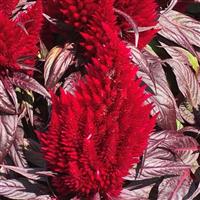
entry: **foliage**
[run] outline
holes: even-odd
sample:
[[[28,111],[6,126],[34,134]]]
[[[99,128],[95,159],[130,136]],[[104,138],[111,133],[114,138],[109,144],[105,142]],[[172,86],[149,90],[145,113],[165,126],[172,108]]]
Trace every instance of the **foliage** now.
[[[199,163],[200,105],[200,72],[199,68],[200,54],[200,24],[198,16],[199,11],[192,8],[199,7],[199,1],[188,0],[187,2],[180,1],[150,0],[105,0],[101,1],[91,0],[42,0],[32,1],[0,0],[0,25],[1,29],[0,38],[0,199],[31,200],[90,199],[143,200],[186,200],[199,199],[200,189]]]

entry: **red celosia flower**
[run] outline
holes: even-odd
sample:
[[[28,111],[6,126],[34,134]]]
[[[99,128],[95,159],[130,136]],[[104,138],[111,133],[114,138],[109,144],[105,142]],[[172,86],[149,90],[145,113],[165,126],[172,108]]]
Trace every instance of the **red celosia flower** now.
[[[138,27],[148,27],[155,26],[157,23],[157,18],[158,18],[156,10],[157,10],[157,5],[154,0],[142,0],[144,1],[138,0],[115,0],[115,4],[114,6],[118,9],[124,12],[130,16],[134,21]],[[118,16],[118,23],[121,29],[124,38],[133,43],[134,43],[134,33],[129,33],[126,31],[130,31],[132,28],[128,22],[122,16]],[[151,30],[147,31],[141,32],[140,31],[139,48],[142,48],[151,41],[157,31],[158,30]]]
[[[61,90],[60,98],[53,95],[53,101],[52,118],[47,133],[43,133],[39,135],[41,142],[44,155],[50,169],[58,174],[53,180],[53,184],[60,195],[64,196],[70,192],[75,193],[88,199],[98,192],[106,199],[111,195],[118,195],[122,186],[122,177],[126,175],[132,164],[137,162],[147,145],[148,136],[152,129],[154,124],[154,119],[149,118],[151,106],[143,104],[147,97],[144,93],[144,88],[139,87],[140,80],[135,81],[136,68],[130,63],[129,56],[129,52],[126,48],[124,43],[118,38],[118,28],[115,24],[115,17],[113,9],[113,1],[109,0],[95,1],[84,1],[89,3],[83,5],[82,9],[89,12],[84,14],[89,24],[82,25],[77,23],[81,22],[83,16],[76,17],[77,21],[74,20],[75,13],[79,14],[79,4],[75,1],[59,1],[74,10],[74,14],[66,18],[68,24],[72,23],[82,34],[84,41],[82,44],[85,48],[85,52],[90,56],[90,61],[88,73],[79,85],[74,95],[66,94]],[[86,14],[92,13],[90,16]]]
[[[57,18],[62,21],[63,19],[69,26],[73,26],[77,32],[88,30],[92,22],[93,24],[93,18],[91,17],[96,11],[98,5],[98,1],[94,0],[66,0],[54,1],[52,0],[48,2],[44,0],[43,1],[46,6],[46,13],[52,17]],[[156,25],[158,16],[156,11],[157,5],[154,0],[145,0],[141,2],[140,0],[115,0],[112,9],[116,8],[124,12],[130,16],[136,23],[140,27],[151,27]],[[132,29],[125,19],[121,16],[118,16],[118,24],[121,30],[124,39],[130,42],[134,42],[134,33],[126,32]],[[140,32],[139,48],[143,48],[147,44],[149,43],[157,31],[158,30],[150,30],[148,31]],[[108,5],[113,4],[113,0],[111,0],[106,2],[106,4],[102,7],[111,7]],[[94,28],[98,28],[97,26]]]
[[[39,6],[39,0],[27,13],[22,15],[17,19],[14,22],[1,12],[0,13],[0,27],[1,31],[0,36],[0,71],[7,69],[12,70],[18,70],[29,69],[34,66],[34,61],[38,51],[37,44],[39,40],[39,33],[41,26],[41,21],[41,17],[36,17],[42,14],[42,10],[38,9],[41,4]],[[40,10],[40,12],[36,11]]]
[[[121,191],[123,176],[127,175],[128,171],[132,164],[138,162],[138,159],[142,154],[147,145],[148,136],[153,127],[154,121],[149,119],[150,106],[144,106],[144,101],[146,98],[143,94],[143,89],[139,87],[140,81],[135,81],[127,88],[121,88],[116,85],[108,78],[101,82],[99,78],[92,77],[90,73],[86,78],[86,83],[82,83],[73,97],[71,94],[65,94],[62,90],[60,98],[53,96],[53,106],[51,123],[47,133],[43,134],[40,139],[42,144],[42,148],[50,169],[59,174],[53,179],[53,183],[60,195],[66,195],[70,192],[75,193],[81,196],[89,198],[98,192],[102,194],[106,200],[108,195],[116,196]],[[95,68],[90,68],[91,71]]]
[[[18,15],[16,20],[14,20],[24,27],[29,35],[34,35],[37,41],[38,41],[39,35],[43,22],[43,17],[42,12],[43,14],[42,0],[37,0],[36,3],[31,6],[29,6],[25,12],[22,12]]]
[[[2,12],[6,15],[10,17],[12,13],[12,12],[15,8],[17,4],[19,1],[20,0],[0,0],[0,8],[1,12]]]

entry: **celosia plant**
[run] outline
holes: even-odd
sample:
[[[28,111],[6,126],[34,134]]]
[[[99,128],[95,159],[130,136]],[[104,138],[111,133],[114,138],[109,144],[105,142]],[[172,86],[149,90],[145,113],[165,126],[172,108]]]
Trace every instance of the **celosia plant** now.
[[[39,41],[39,35],[41,27],[42,18],[41,14],[42,12],[41,5],[41,1],[39,1],[34,5],[25,13],[22,13],[14,20],[7,15],[7,12],[12,12],[8,9],[6,9],[5,3],[1,3],[2,9],[0,12],[0,26],[1,30],[0,37],[0,71],[4,74],[6,70],[15,71],[26,71],[31,74],[34,67],[35,61],[38,51],[37,45]],[[11,9],[13,9],[10,4],[13,4],[17,1],[9,1],[9,4],[6,5]]]
[[[128,15],[129,15],[131,19],[135,22],[138,27],[146,27],[146,28],[155,26],[157,23],[157,17],[158,19],[157,11],[157,7],[158,7],[155,0],[147,0],[143,1],[137,0],[116,0],[114,6],[116,8],[122,11]],[[123,16],[118,16],[117,22],[120,27],[122,36],[122,38],[134,44],[134,30],[128,22]],[[153,28],[147,31],[140,32],[139,37],[140,35],[139,44],[140,45],[138,45],[140,49],[144,47],[150,42],[157,31],[157,30],[153,29]]]
[[[27,200],[130,200],[151,199],[156,200],[171,199],[175,200],[186,199],[191,200],[199,199],[199,127],[200,97],[199,74],[199,57],[200,37],[198,17],[198,0],[189,0],[185,3],[181,0],[164,1],[160,0],[12,0],[0,1],[0,158],[0,199]],[[185,14],[179,12],[180,8],[184,8]]]
[[[0,8],[1,12],[2,12],[9,17],[11,17],[12,13],[12,12],[15,8],[18,2],[18,0],[7,0],[9,1],[0,0]]]
[[[85,77],[84,81],[81,81],[74,95],[66,94],[62,90],[60,97],[53,96],[53,104],[52,117],[48,131],[41,136],[42,147],[44,155],[50,169],[59,174],[53,179],[53,183],[57,190],[59,195],[64,196],[73,191],[83,197],[90,198],[99,192],[105,200],[112,196],[119,195],[122,188],[123,177],[127,174],[129,169],[133,163],[138,162],[141,155],[146,147],[149,134],[152,130],[154,125],[154,120],[150,118],[151,105],[144,105],[144,101],[148,98],[144,93],[144,89],[139,86],[141,80],[135,80],[136,67],[130,63],[129,52],[119,37],[113,6],[114,2],[110,0],[98,2],[90,2],[84,6],[85,10],[84,16],[77,14],[78,10],[82,8],[80,3],[77,7],[75,1],[61,1],[64,7],[62,10],[66,17],[66,23],[74,26],[77,31],[81,31],[84,41],[80,44],[85,48],[85,53],[89,58],[89,64],[87,68],[88,73]],[[67,15],[65,11],[71,11],[73,15]],[[88,24],[81,23],[83,17]]]

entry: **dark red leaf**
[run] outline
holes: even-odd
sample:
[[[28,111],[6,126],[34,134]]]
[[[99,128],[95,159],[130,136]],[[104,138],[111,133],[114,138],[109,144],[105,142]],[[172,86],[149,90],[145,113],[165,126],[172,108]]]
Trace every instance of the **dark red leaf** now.
[[[6,89],[4,85],[0,79],[0,113],[9,114],[15,114],[16,112],[15,106],[13,104],[9,95],[9,94]]]
[[[17,126],[18,119],[17,115],[0,115],[0,163],[2,163],[4,159],[4,158],[9,151],[11,147],[12,146],[15,139],[15,135]]]
[[[25,74],[21,73],[20,73],[16,72],[18,73],[13,73],[13,77],[10,78],[10,81],[16,86],[21,88],[25,90],[30,90],[35,92],[47,98],[50,98],[50,95],[45,88],[36,81],[36,80],[29,76]]]
[[[48,55],[45,63],[44,70],[45,86],[50,89],[50,88],[52,89],[60,79],[72,63],[74,59],[74,56],[72,52],[72,48],[73,48],[72,44],[66,44],[64,48],[55,47],[50,51]]]
[[[79,72],[75,72],[73,73],[66,78],[64,84],[63,83],[63,88],[65,91],[70,93],[73,94],[75,90],[75,86],[79,83],[78,82],[81,78],[81,73]]]

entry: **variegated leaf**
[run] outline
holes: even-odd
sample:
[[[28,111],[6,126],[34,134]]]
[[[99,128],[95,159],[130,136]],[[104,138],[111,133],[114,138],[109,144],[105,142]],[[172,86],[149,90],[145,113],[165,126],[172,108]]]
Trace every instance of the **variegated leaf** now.
[[[189,190],[190,186],[192,182],[192,180],[190,176],[190,171],[186,169],[180,174],[182,175],[172,178],[166,179],[160,184],[159,188],[158,199],[167,200],[178,200],[183,199],[185,195],[186,195]]]
[[[5,197],[10,199],[19,200],[24,200],[33,199],[40,195],[45,194],[46,192],[46,188],[41,185],[32,183],[29,182],[24,179],[17,179],[19,180],[13,179],[8,179],[6,180],[0,180],[0,196]]]
[[[11,170],[27,178],[28,179],[44,181],[46,181],[45,176],[53,176],[53,173],[50,171],[44,171],[44,169],[38,168],[26,168],[18,167],[7,165],[0,165],[2,167],[6,169]]]
[[[74,94],[75,88],[78,83],[78,82],[81,78],[81,73],[79,72],[75,72],[73,73],[66,78],[64,83],[63,85],[63,89],[67,92],[72,93],[70,94]]]
[[[166,35],[169,33],[164,31],[166,30],[162,29],[162,27],[167,27],[168,24],[168,29],[172,29],[171,28],[175,31],[175,29],[180,30],[180,31],[184,36],[184,37],[188,39],[189,43],[194,44],[192,45],[200,46],[200,39],[199,41],[200,35],[200,22],[186,15],[174,10],[170,10],[170,11],[160,16],[159,22],[161,25],[161,29],[159,33],[163,35],[164,36],[168,36],[167,38],[170,36]]]
[[[176,75],[177,85],[178,83],[179,88],[182,93],[188,100],[193,107],[198,110],[198,106],[200,105],[200,89],[199,84],[197,78],[188,65],[186,65],[178,60],[172,59],[168,59],[164,61],[171,66],[175,75]]]
[[[2,163],[6,155],[10,150],[11,146],[12,146],[15,139],[16,130],[18,121],[18,119],[17,115],[0,115],[0,163]]]
[[[15,86],[16,86],[21,88],[25,90],[30,90],[35,92],[47,98],[50,98],[50,95],[44,87],[40,84],[33,78],[25,74],[17,72],[16,72],[12,74],[14,75],[10,78],[10,80]]]
[[[14,114],[16,113],[16,109],[11,100],[11,98],[8,93],[2,81],[0,79],[0,113],[5,114]]]
[[[63,75],[67,70],[74,60],[74,53],[72,52],[73,46],[72,44],[66,44],[63,49],[59,47],[55,47],[50,51],[48,55],[45,63],[44,70],[45,86],[50,89],[50,88],[52,89],[58,82]]]
[[[160,34],[167,39],[172,41],[186,49],[195,56],[199,57],[198,56],[195,50],[192,45],[193,44],[199,46],[199,42],[200,32],[198,26],[199,28],[199,22],[197,22],[191,18],[188,17],[176,11],[171,10],[167,13],[162,15],[159,19],[159,23],[160,29],[159,34]],[[187,18],[187,20],[182,22],[183,17]],[[187,21],[188,21],[188,25],[186,25],[186,21]],[[180,24],[179,21],[179,17],[180,19]]]
[[[143,159],[143,163],[140,169],[138,179],[143,179],[162,176],[167,175],[179,175],[182,171],[191,169],[193,164],[198,158],[199,154],[194,154],[194,151],[198,150],[198,143],[192,137],[186,136],[182,134],[175,131],[164,131],[160,132],[153,133],[150,138],[148,147]],[[130,169],[130,175],[126,177],[126,180],[131,180],[136,177],[136,168]]]

